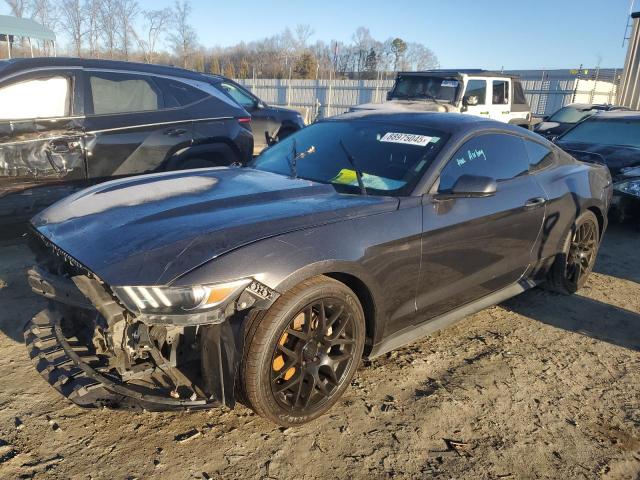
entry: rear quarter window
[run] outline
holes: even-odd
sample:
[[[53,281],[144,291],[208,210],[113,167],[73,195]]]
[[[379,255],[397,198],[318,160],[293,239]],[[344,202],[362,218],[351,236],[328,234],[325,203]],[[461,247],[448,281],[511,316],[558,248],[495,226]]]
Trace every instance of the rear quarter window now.
[[[554,163],[554,154],[552,150],[540,144],[527,140],[523,140],[525,145],[529,161],[529,170],[533,172],[546,168]]]
[[[520,81],[513,80],[512,85],[513,83],[513,104],[528,104],[527,100],[524,93],[523,88]]]

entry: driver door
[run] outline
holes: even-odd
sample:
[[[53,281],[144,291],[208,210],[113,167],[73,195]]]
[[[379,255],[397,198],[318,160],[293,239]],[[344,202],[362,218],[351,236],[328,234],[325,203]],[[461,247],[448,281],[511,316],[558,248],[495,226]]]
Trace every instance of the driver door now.
[[[487,91],[488,87],[487,79],[469,78],[467,82],[462,102],[465,113],[489,118],[489,106],[487,102],[489,101],[489,96]]]
[[[523,141],[520,137],[505,134],[493,133],[473,137],[465,142],[449,160],[441,172],[437,189],[423,198],[423,225],[421,270],[416,303],[421,321],[438,316],[517,282],[531,264],[535,263],[535,249],[544,219],[546,198],[544,191],[529,173],[529,162]],[[490,177],[497,182],[496,192],[490,195],[461,195],[449,194],[462,175]]]
[[[83,143],[82,103],[74,104],[74,99],[81,99],[81,84],[74,69],[53,69],[32,72],[0,82],[0,204],[0,216],[15,220],[30,216],[50,204],[84,185],[86,178],[85,157]]]

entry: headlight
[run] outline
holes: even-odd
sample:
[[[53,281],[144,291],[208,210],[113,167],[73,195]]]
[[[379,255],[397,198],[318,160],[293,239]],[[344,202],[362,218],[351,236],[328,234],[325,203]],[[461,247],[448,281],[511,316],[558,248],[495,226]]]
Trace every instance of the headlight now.
[[[627,194],[635,196],[640,197],[640,179],[635,180],[624,181],[614,185],[614,190]]]
[[[215,323],[219,316],[219,312],[213,312],[236,298],[245,287],[251,283],[251,279],[243,279],[226,283],[183,287],[139,286],[130,286],[114,287],[113,291],[117,297],[129,310],[142,316],[144,321],[151,323],[197,324],[202,323]],[[177,317],[189,318],[189,321],[182,321]]]

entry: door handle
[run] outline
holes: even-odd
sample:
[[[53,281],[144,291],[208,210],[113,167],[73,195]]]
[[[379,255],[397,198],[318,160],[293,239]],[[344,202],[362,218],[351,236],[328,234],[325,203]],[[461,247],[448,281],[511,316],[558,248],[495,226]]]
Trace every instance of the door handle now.
[[[171,128],[164,131],[164,134],[170,136],[179,136],[183,135],[188,132],[187,131],[186,129],[178,128]]]
[[[531,209],[539,207],[543,205],[546,201],[546,199],[542,197],[537,197],[529,199],[525,202],[524,207],[526,209]]]

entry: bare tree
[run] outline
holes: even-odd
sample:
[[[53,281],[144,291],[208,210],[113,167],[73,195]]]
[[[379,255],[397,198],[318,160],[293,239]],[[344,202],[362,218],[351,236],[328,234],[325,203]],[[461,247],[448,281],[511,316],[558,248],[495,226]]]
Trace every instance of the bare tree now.
[[[295,39],[296,47],[299,53],[301,53],[306,50],[309,39],[314,33],[314,31],[309,24],[298,24],[295,28]]]
[[[57,5],[51,0],[31,0],[29,8],[31,17],[33,19],[42,25],[52,30],[57,30],[59,19],[59,11]],[[48,42],[43,42],[44,52],[48,55],[50,46]]]
[[[191,56],[196,46],[197,36],[195,31],[189,23],[189,16],[191,12],[191,3],[188,0],[176,1],[173,9],[174,23],[174,27],[175,31],[169,37],[174,45],[174,50],[182,62],[183,66],[187,68]]]
[[[62,0],[60,7],[62,28],[66,31],[71,39],[73,50],[76,56],[81,56],[82,52],[83,37],[85,33],[84,28],[84,12],[80,0]]]
[[[144,11],[142,16],[146,19],[143,24],[143,30],[144,34],[139,34],[132,30],[135,36],[138,44],[143,53],[145,62],[149,63],[153,63],[156,55],[156,49],[160,36],[165,33],[170,24],[172,15],[172,10],[168,8],[158,10]]]
[[[120,41],[125,60],[128,60],[129,56],[129,51],[132,37],[135,38],[134,28],[133,26],[136,18],[140,11],[139,7],[136,0],[117,0],[116,5],[118,13]]]
[[[14,16],[19,18],[23,18],[27,13],[29,4],[28,0],[5,0],[10,9],[10,13]]]
[[[101,17],[101,13],[100,8],[101,4],[101,0],[85,0],[83,7],[87,24],[86,35],[89,46],[89,56],[94,58],[99,57],[100,52],[100,48],[99,44],[102,33],[102,29],[100,21]]]
[[[117,48],[118,36],[119,38],[118,30],[120,26],[118,19],[119,9],[118,0],[101,0],[99,7],[99,20],[101,35],[108,58],[114,58]]]

